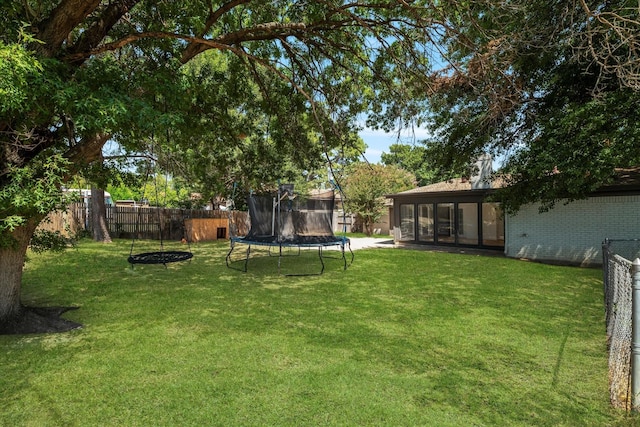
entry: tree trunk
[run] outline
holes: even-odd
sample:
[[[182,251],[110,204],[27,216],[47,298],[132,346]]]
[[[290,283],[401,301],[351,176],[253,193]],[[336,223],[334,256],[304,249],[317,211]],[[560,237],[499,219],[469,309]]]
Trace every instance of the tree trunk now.
[[[21,314],[21,283],[26,251],[32,236],[39,222],[38,219],[32,219],[25,224],[15,229],[10,235],[16,241],[15,246],[5,247],[0,246],[0,323],[4,322],[9,319],[15,318]]]
[[[364,232],[366,236],[370,236],[374,233],[372,233],[373,223],[370,217],[367,217],[363,218],[363,224]]]
[[[60,307],[42,308],[24,307],[21,302],[21,290],[23,270],[26,252],[32,236],[42,217],[30,218],[24,225],[15,229],[10,235],[15,241],[15,245],[8,247],[4,246],[0,247],[0,334],[16,334],[62,332],[80,328],[80,324],[60,318],[60,315],[75,307]]]
[[[109,233],[106,215],[106,207],[104,198],[105,190],[92,187],[91,192],[91,210],[90,208],[92,233],[94,241],[105,243],[111,243],[112,241]]]

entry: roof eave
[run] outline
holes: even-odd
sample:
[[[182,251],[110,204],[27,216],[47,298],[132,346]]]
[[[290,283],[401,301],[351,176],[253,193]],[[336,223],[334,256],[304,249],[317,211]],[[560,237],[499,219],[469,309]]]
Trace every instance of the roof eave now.
[[[484,196],[495,193],[497,189],[492,188],[490,189],[472,189],[464,190],[442,191],[428,191],[422,192],[418,191],[397,193],[385,195],[386,198],[398,199],[403,198],[412,198],[418,196],[422,197],[427,196],[432,197],[455,196]]]

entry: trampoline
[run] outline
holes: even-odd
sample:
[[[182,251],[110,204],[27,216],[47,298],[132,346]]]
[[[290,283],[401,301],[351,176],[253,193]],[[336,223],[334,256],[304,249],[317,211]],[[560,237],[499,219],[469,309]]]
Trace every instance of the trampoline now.
[[[332,191],[330,196],[314,196],[303,198],[294,194],[292,185],[281,185],[276,196],[259,196],[251,195],[248,200],[250,229],[245,237],[230,237],[230,249],[226,257],[227,267],[247,272],[253,246],[267,246],[269,256],[278,257],[278,272],[282,275],[281,268],[282,257],[290,256],[291,249],[299,254],[302,249],[317,249],[319,264],[319,272],[299,274],[293,273],[284,274],[288,276],[303,275],[321,275],[325,268],[325,258],[331,258],[324,253],[326,249],[337,249],[345,270],[353,262],[354,256],[350,246],[350,240],[346,237],[335,236],[333,232],[333,219],[334,197]],[[232,261],[232,255],[239,245],[246,245],[246,251],[239,261]],[[350,261],[347,260],[347,250],[350,254]]]

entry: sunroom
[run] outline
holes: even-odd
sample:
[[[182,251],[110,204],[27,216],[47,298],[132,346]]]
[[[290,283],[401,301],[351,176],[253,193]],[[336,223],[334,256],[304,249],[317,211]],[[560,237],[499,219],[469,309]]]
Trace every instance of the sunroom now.
[[[505,227],[503,214],[499,203],[487,200],[488,196],[494,191],[489,183],[483,184],[464,178],[458,178],[386,196],[394,201],[390,218],[395,243],[400,243],[455,246],[503,250],[505,246]]]

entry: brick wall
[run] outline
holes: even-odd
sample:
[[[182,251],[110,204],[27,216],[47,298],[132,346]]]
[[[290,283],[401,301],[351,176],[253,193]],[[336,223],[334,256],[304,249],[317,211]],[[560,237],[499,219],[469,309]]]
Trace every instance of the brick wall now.
[[[525,206],[514,216],[507,217],[505,223],[505,254],[509,257],[583,265],[596,265],[602,263],[601,244],[605,238],[616,239],[625,239],[640,238],[640,195],[624,196],[596,197],[573,202],[567,205],[560,203],[553,209],[547,212],[539,213],[538,206],[530,205]]]

